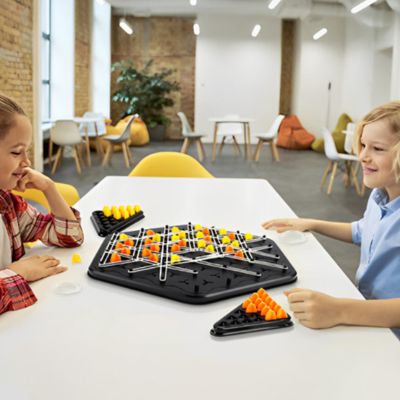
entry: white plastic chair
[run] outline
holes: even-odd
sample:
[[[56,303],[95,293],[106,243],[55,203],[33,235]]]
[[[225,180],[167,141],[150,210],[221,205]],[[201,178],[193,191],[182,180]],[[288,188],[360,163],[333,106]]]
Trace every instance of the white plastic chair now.
[[[263,145],[267,142],[270,146],[271,152],[273,157],[275,161],[280,161],[279,154],[276,144],[276,140],[280,126],[285,116],[281,114],[276,117],[267,133],[258,134],[254,135],[258,138],[258,141],[254,155],[254,161],[258,161]]]
[[[204,160],[205,154],[204,148],[201,139],[204,135],[198,134],[193,131],[187,119],[185,114],[182,112],[178,112],[177,115],[181,121],[182,129],[182,135],[184,139],[181,150],[181,152],[187,154],[188,149],[191,143],[195,143],[197,147],[198,157],[201,162]]]
[[[326,169],[324,173],[322,178],[320,188],[321,186],[321,190],[325,184],[327,178],[329,174],[331,174],[327,192],[328,196],[332,190],[335,177],[339,163],[343,161],[345,166],[346,186],[352,178],[352,182],[358,195],[362,195],[359,185],[358,179],[352,164],[359,162],[358,157],[354,155],[338,153],[336,147],[335,143],[331,134],[327,128],[323,128],[324,148],[325,154],[329,161]]]
[[[81,147],[84,143],[77,124],[72,120],[57,120],[52,128],[50,132],[49,151],[49,156],[50,164],[52,159],[53,143],[59,146],[51,173],[54,174],[61,163],[65,146],[71,146],[73,149],[73,153],[78,173],[81,174],[81,163],[82,161],[80,151],[81,151]]]
[[[218,141],[217,137],[222,135],[222,140],[219,147],[218,154],[220,154],[224,145],[226,138],[231,137],[237,153],[239,155],[241,154],[240,147],[237,141],[236,136],[245,135],[243,124],[239,122],[237,123],[233,122],[234,120],[239,118],[238,115],[232,114],[224,116],[224,119],[233,121],[231,122],[218,122],[218,127],[214,141]],[[216,142],[215,143],[212,145],[216,145]]]
[[[354,136],[356,125],[355,123],[349,122],[346,127],[347,128],[343,132],[345,135],[344,150],[349,154],[354,154],[354,148],[353,144]]]
[[[104,166],[108,165],[112,155],[113,151],[114,145],[121,145],[124,157],[126,167],[129,168],[133,162],[133,159],[129,149],[128,143],[130,139],[130,131],[131,125],[136,117],[137,119],[139,114],[134,114],[136,115],[131,116],[128,121],[123,131],[120,135],[107,135],[101,139],[109,143],[106,152],[104,156],[102,165]]]
[[[101,113],[89,112],[85,112],[82,118],[99,118],[94,122],[82,122],[79,128],[82,137],[86,140],[86,138],[91,141],[91,139],[95,141],[96,149],[97,152],[102,159],[104,155],[103,151],[103,147],[102,147],[100,138],[106,134],[105,117]],[[87,143],[87,148],[89,148],[89,143]]]

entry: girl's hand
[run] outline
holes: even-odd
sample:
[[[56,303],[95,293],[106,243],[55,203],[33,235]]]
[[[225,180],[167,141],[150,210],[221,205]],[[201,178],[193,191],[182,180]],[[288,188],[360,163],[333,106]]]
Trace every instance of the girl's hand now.
[[[33,256],[22,259],[9,265],[8,268],[23,277],[26,281],[31,282],[36,281],[43,278],[63,272],[68,268],[60,265],[60,261],[54,257],[44,255],[46,256]]]
[[[263,229],[268,229],[275,230],[279,233],[292,230],[297,231],[303,231],[312,230],[313,220],[309,219],[276,219],[267,221],[262,224]]]
[[[28,188],[32,188],[37,189],[43,192],[47,190],[51,185],[54,185],[54,183],[51,179],[39,172],[33,169],[26,167],[22,176],[18,181],[15,190],[23,192]]]
[[[296,288],[284,292],[288,299],[290,309],[301,324],[307,327],[316,329],[333,327],[341,323],[341,309],[342,311],[341,299],[336,298],[322,293],[310,290]]]

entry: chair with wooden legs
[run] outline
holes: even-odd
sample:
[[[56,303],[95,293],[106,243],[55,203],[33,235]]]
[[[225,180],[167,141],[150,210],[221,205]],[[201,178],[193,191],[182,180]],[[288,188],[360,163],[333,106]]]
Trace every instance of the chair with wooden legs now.
[[[131,154],[129,148],[128,144],[130,140],[130,132],[131,124],[133,123],[134,119],[138,117],[137,113],[136,115],[131,116],[126,125],[121,135],[107,135],[102,138],[102,140],[106,141],[108,145],[105,153],[102,165],[105,166],[109,164],[113,151],[114,145],[121,145],[124,157],[126,167],[130,168],[132,162],[133,165],[133,159]]]
[[[275,142],[278,135],[279,128],[282,122],[285,117],[284,115],[278,115],[275,119],[268,132],[254,135],[258,138],[258,141],[254,155],[253,159],[257,162],[259,158],[263,145],[267,143],[270,147],[273,159],[276,161],[280,161],[279,154],[277,147]]]
[[[215,147],[218,140],[218,136],[223,136],[218,150],[218,155],[220,155],[224,146],[226,138],[231,137],[237,155],[240,155],[241,153],[240,147],[236,137],[242,135],[243,137],[246,133],[244,130],[244,126],[242,122],[234,122],[238,119],[238,115],[231,114],[233,115],[228,115],[223,118],[232,121],[230,122],[224,122],[226,121],[217,122],[216,125],[214,137],[213,142],[213,147]],[[213,156],[213,162],[215,159]]]
[[[49,159],[51,165],[53,153],[53,145],[55,144],[59,146],[54,163],[52,167],[51,174],[55,173],[61,163],[65,146],[71,146],[73,149],[73,155],[78,173],[81,174],[81,165],[82,161],[81,154],[81,148],[84,143],[76,123],[72,120],[57,120],[52,128],[50,133],[49,150]]]
[[[363,195],[359,185],[358,178],[355,171],[354,164],[359,162],[358,157],[354,155],[338,153],[336,147],[335,143],[331,134],[327,128],[323,128],[323,133],[325,154],[328,159],[328,165],[324,172],[321,182],[320,187],[322,190],[330,173],[329,185],[328,183],[327,194],[331,194],[335,177],[339,163],[343,163],[345,171],[345,185],[348,186],[351,182],[354,186],[357,194],[361,196]]]
[[[98,118],[98,120],[91,122],[82,122],[79,127],[81,135],[85,141],[88,140],[86,144],[88,151],[90,151],[90,142],[94,142],[96,149],[97,153],[102,161],[104,156],[103,148],[101,142],[101,137],[106,134],[106,129],[105,120],[104,116],[100,113],[88,112],[83,113],[83,118]]]
[[[187,119],[185,114],[182,112],[178,112],[177,114],[181,122],[182,128],[182,135],[184,139],[181,149],[181,152],[187,154],[189,148],[192,143],[197,145],[197,149],[198,157],[201,162],[205,159],[205,153],[203,145],[201,139],[205,135],[198,134],[193,131]]]

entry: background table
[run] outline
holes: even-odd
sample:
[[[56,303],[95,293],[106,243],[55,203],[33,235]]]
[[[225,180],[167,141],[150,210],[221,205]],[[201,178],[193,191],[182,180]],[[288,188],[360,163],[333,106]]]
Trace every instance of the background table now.
[[[87,269],[102,240],[96,234],[89,219],[91,211],[110,205],[139,203],[147,216],[133,229],[191,222],[262,234],[261,222],[270,218],[294,216],[292,211],[266,181],[253,179],[179,179],[107,177],[82,198],[76,207],[82,212],[86,243],[79,249],[47,249],[46,253],[59,257],[69,266],[68,272],[31,284],[39,300],[33,307],[16,312],[10,312],[0,316],[0,394],[6,400],[32,400],[175,399],[303,399],[320,400],[396,398],[398,391],[397,379],[400,374],[400,343],[388,329],[343,326],[325,330],[311,330],[296,323],[292,328],[226,338],[211,337],[209,331],[214,323],[241,302],[243,296],[207,305],[190,305],[94,280],[86,276]],[[276,233],[268,231],[268,236],[277,241],[298,272],[298,283],[269,290],[272,296],[287,309],[287,303],[282,291],[290,286],[309,287],[339,296],[361,298],[360,294],[312,235],[307,233],[307,242],[301,245],[285,245]],[[55,294],[56,284],[68,281],[79,282],[82,287],[81,293],[65,296]],[[71,255],[77,251],[82,255],[83,265],[71,265]],[[43,253],[43,247],[34,247],[32,253]]]

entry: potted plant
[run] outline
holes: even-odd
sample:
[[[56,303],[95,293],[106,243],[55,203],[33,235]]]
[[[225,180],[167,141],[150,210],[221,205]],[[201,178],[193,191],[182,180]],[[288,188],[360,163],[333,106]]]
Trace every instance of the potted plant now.
[[[180,89],[179,84],[175,81],[171,81],[167,78],[175,71],[171,69],[164,69],[160,72],[153,73],[150,71],[153,61],[151,59],[142,70],[135,67],[131,61],[123,61],[117,62],[112,65],[112,71],[116,71],[118,74],[116,81],[118,88],[113,94],[112,101],[121,104],[122,117],[128,115],[139,114],[141,118],[146,124],[149,130],[150,137],[154,140],[160,140],[164,139],[165,129],[172,122],[169,118],[165,116],[163,112],[164,108],[174,106],[174,101],[170,96],[171,93]]]

